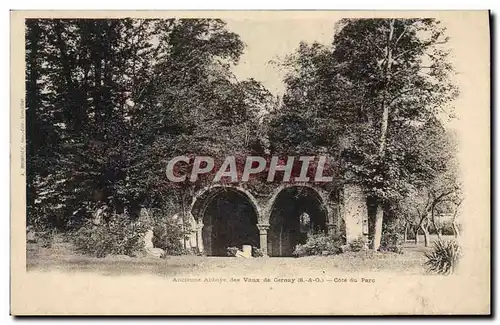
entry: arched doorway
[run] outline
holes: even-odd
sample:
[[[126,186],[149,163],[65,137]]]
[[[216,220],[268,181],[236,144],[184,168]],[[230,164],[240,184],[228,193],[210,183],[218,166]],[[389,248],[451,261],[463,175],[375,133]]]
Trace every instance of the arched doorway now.
[[[316,233],[326,232],[327,212],[320,196],[315,190],[309,187],[301,186],[295,186],[283,189],[277,196],[273,204],[270,217],[270,228],[268,234],[268,252],[269,256],[292,256],[296,245],[305,243],[309,235]]]
[[[230,187],[217,187],[206,192],[205,194],[198,198],[193,208],[193,214],[198,220],[203,222],[202,235],[204,253],[209,256],[227,256],[227,247],[237,247],[241,249],[242,245],[251,245],[259,248],[259,232],[257,227],[258,219],[258,214],[256,206],[248,194]]]

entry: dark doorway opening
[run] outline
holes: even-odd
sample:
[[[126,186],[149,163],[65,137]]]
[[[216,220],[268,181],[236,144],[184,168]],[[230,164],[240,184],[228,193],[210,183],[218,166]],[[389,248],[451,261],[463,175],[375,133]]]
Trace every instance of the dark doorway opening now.
[[[268,235],[268,252],[269,256],[277,256],[286,257],[293,256],[293,252],[297,244],[302,244],[306,242],[308,235],[317,233],[326,232],[326,226],[327,214],[320,197],[313,189],[306,187],[290,187],[280,192],[277,197],[274,203],[270,219],[270,227]]]
[[[210,198],[203,215],[203,242],[206,254],[210,256],[227,256],[227,248],[235,246],[241,249],[242,245],[251,245],[255,247],[259,247],[259,233],[256,225],[258,220],[255,209],[246,196],[240,192],[229,190],[224,190],[217,193]]]

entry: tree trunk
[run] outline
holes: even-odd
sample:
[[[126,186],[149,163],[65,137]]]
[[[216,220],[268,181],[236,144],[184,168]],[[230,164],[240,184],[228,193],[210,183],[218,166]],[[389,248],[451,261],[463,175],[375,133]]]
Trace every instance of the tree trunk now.
[[[382,114],[381,130],[379,142],[379,156],[384,158],[385,154],[389,115],[389,105],[387,104],[388,96],[388,89],[391,72],[392,64],[392,52],[391,43],[393,38],[394,30],[394,19],[391,19],[389,28],[389,32],[387,40],[387,45],[385,50],[386,54],[386,62],[384,74],[384,86],[382,100],[381,104]]]
[[[391,44],[394,32],[394,19],[390,19],[389,31],[386,48],[386,60],[387,60],[384,73],[385,81],[385,85],[383,90],[383,96],[381,104],[382,112],[381,132],[379,142],[379,156],[382,161],[385,155],[389,116],[389,105],[387,104],[388,90],[392,64],[392,51]],[[375,220],[373,249],[377,251],[380,246],[380,243],[382,235],[383,213],[382,207],[378,204]]]
[[[438,225],[436,221],[435,211],[434,206],[431,210],[431,220],[435,229],[439,240],[443,239],[442,238],[442,230],[440,226],[438,228]]]
[[[415,245],[418,245],[418,232],[419,228],[417,227],[415,227],[414,232],[414,237],[415,235],[414,241]]]
[[[66,105],[63,105],[64,114],[68,124],[75,133],[79,135],[81,131],[83,117],[77,113],[80,111],[81,102],[76,102],[77,98],[75,98],[77,88],[73,80],[72,71],[73,71],[72,67],[71,58],[68,50],[66,41],[61,37],[64,33],[64,26],[60,21],[56,21],[54,28],[57,39],[57,43],[56,43],[60,56],[62,67],[62,71],[61,75],[65,81],[67,89],[66,90],[67,94],[64,101]]]
[[[408,239],[408,226],[405,222],[404,233],[404,243],[406,243]]]
[[[452,225],[455,239],[456,237],[457,239],[459,235],[459,231],[457,221],[457,215],[460,207],[462,203],[462,200],[460,200],[460,201],[457,205],[455,209],[452,221]]]
[[[458,238],[459,234],[459,230],[457,225],[455,221],[453,221],[452,224],[454,235],[455,238]]]
[[[429,246],[429,234],[428,227],[426,226],[421,226],[422,232],[423,230],[424,238],[424,246],[427,247]]]
[[[382,158],[385,154],[385,150],[387,133],[388,125],[389,111],[389,107],[384,102],[381,104],[383,112],[381,126],[381,134],[380,139],[379,154]]]

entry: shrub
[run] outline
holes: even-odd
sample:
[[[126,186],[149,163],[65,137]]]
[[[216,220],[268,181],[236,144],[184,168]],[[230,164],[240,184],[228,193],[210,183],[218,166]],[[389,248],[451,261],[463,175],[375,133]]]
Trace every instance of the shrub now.
[[[403,254],[404,253],[403,249],[401,245],[393,245],[391,246],[381,246],[379,249],[379,251],[384,252],[390,252],[399,254]]]
[[[326,252],[327,255],[333,255],[341,252],[340,246],[341,248],[343,241],[340,237],[336,237],[328,235],[322,233],[320,234],[315,234],[308,236],[307,240],[305,244],[300,244],[296,245],[293,255],[299,257],[305,256],[320,255],[324,255],[323,252]]]
[[[382,236],[379,251],[386,252],[403,253],[402,244],[403,246],[404,238],[405,224],[403,220],[396,218],[394,214],[389,213],[384,221],[382,231]]]
[[[256,247],[252,246],[252,256],[255,257],[263,257],[264,255],[261,249]]]
[[[165,251],[161,254],[160,258],[166,259],[167,258],[170,256],[190,255],[197,255],[201,256],[202,255],[192,249],[186,248],[184,248],[181,244],[180,247],[176,247],[176,249],[169,252]]]
[[[453,225],[452,221],[447,221],[446,223],[445,221],[441,230],[442,231],[442,235],[447,236],[455,235],[453,227]],[[459,231],[460,229],[460,225],[458,225]]]
[[[178,223],[173,217],[162,214],[155,214],[152,219],[153,225],[153,246],[164,250],[166,255],[189,255],[195,253],[184,247],[184,240],[187,240],[191,230],[187,225]]]
[[[403,241],[403,235],[396,230],[398,229],[393,228],[391,229],[387,229],[382,235],[381,243],[380,248],[379,250],[382,251],[398,253],[403,253],[402,245]]]
[[[461,249],[458,243],[454,240],[436,240],[434,244],[432,251],[425,253],[427,260],[425,263],[426,268],[429,273],[445,274],[449,274],[453,273],[459,261],[461,254]]]
[[[360,235],[360,236],[349,243],[349,249],[354,252],[359,252],[359,251],[367,249],[368,241],[366,237],[362,235]]]
[[[46,248],[50,248],[52,245],[54,236],[57,234],[57,230],[46,227],[34,229],[36,227],[28,226],[26,230],[26,235],[27,243],[36,244],[40,247]]]
[[[144,235],[147,230],[147,225],[136,221],[132,221],[128,215],[117,215],[115,214],[98,224],[94,224],[91,220],[86,221],[77,231],[71,234],[70,239],[77,250],[85,254],[100,257],[104,257],[111,254],[118,255],[122,255],[135,256],[139,253],[144,250]]]

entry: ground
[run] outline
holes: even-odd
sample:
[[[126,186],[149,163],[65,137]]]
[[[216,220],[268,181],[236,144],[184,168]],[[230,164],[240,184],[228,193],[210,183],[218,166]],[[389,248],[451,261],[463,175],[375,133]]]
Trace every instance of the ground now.
[[[36,247],[32,245],[28,246],[27,261],[27,271],[35,271],[88,272],[103,275],[122,275],[145,274],[167,277],[180,276],[186,277],[215,275],[220,276],[277,275],[287,276],[359,272],[379,272],[400,274],[424,274],[425,270],[423,265],[425,261],[424,253],[430,249],[423,246],[423,239],[420,244],[416,245],[412,242],[404,244],[404,254],[374,252],[368,251],[355,253],[351,252],[333,256],[320,256],[296,258],[266,258],[244,259],[232,257],[173,256],[164,259],[144,258],[132,258],[125,256],[109,256],[105,258],[97,258],[79,255],[72,252],[63,244],[55,245],[49,249]],[[433,237],[431,241],[437,239]]]

